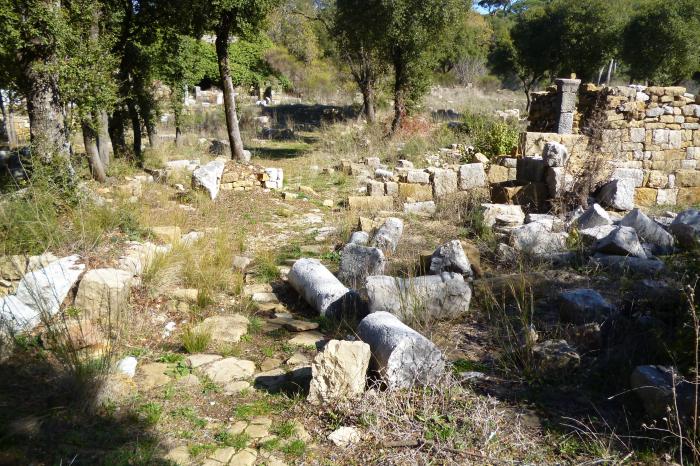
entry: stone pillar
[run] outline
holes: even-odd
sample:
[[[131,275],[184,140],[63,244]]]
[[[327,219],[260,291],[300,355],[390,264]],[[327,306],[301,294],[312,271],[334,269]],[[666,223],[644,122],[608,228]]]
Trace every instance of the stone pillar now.
[[[559,115],[557,125],[557,134],[572,134],[573,130],[574,114],[576,110],[577,93],[582,80],[576,79],[565,79],[561,78],[556,80],[558,91]]]

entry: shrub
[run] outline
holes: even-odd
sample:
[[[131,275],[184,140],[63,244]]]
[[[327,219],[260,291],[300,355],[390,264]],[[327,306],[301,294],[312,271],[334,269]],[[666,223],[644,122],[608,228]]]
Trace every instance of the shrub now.
[[[498,119],[484,114],[474,113],[466,113],[463,121],[462,130],[471,137],[471,142],[477,151],[482,153],[488,157],[493,157],[512,153],[518,144],[519,130],[515,124],[509,122],[505,122]]]
[[[188,353],[197,353],[206,350],[210,343],[212,336],[210,331],[206,329],[198,329],[191,327],[187,327],[183,332],[181,339],[183,346]]]

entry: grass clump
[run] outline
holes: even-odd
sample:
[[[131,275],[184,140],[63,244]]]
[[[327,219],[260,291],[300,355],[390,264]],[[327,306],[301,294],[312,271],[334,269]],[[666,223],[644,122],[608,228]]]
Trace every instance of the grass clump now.
[[[238,450],[246,448],[250,440],[250,436],[244,432],[233,434],[230,432],[223,430],[218,432],[215,436],[215,440],[221,445],[228,447],[232,447]]]
[[[208,347],[211,341],[212,337],[211,331],[208,329],[200,328],[189,326],[183,332],[182,337],[181,335],[182,344],[186,351],[191,354],[205,351]]]
[[[159,421],[162,415],[163,410],[161,404],[153,402],[142,404],[138,411],[139,414],[147,424],[152,425],[156,425]]]
[[[275,255],[269,251],[264,251],[257,255],[255,261],[256,265],[255,272],[256,277],[263,283],[269,283],[279,279],[279,271]]]

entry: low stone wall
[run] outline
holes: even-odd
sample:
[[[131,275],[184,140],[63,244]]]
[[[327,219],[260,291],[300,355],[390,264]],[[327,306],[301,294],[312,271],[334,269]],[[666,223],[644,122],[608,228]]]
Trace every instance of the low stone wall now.
[[[574,116],[573,135],[563,135],[554,133],[558,116],[557,91],[554,87],[544,92],[534,94],[530,117],[529,132],[521,135],[519,150],[521,156],[540,155],[546,141],[560,142],[569,148],[574,165],[589,153],[599,153],[608,160],[610,179],[628,178],[635,181],[637,205],[645,206],[658,205],[694,204],[700,202],[700,104],[700,96],[688,95],[684,87],[597,87],[591,83],[580,87]]]
[[[232,161],[227,161],[221,181],[221,190],[245,191],[258,187],[270,189],[281,189],[283,185],[283,174],[282,169],[274,168],[266,168],[251,164],[243,164]]]

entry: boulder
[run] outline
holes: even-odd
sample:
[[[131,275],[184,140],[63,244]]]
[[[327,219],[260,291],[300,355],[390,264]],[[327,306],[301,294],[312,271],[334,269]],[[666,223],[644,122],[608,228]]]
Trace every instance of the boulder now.
[[[646,259],[647,255],[641,245],[638,237],[636,231],[632,228],[624,226],[619,226],[614,229],[606,236],[595,243],[593,249],[597,252],[610,255],[631,256]]]
[[[225,166],[225,162],[222,160],[214,160],[195,169],[192,174],[192,185],[193,189],[201,188],[208,192],[211,199],[215,200],[218,195],[220,188],[221,180]]]
[[[366,375],[370,359],[370,346],[362,341],[347,341],[331,340],[325,346],[322,352],[318,353],[312,362],[312,378],[309,391],[308,400],[312,403],[317,404],[359,397],[364,391]]]
[[[615,314],[616,308],[611,304],[596,291],[592,289],[575,289],[563,291],[559,295],[559,309],[562,320],[579,325],[591,323],[602,323],[607,320]]]
[[[542,158],[547,166],[552,167],[564,167],[569,157],[568,149],[562,144],[552,141],[550,141],[545,143],[542,154]]]
[[[355,301],[353,293],[336,278],[319,260],[304,258],[296,261],[289,272],[288,279],[291,286],[322,316],[341,313],[346,306],[350,305]]]
[[[446,319],[456,317],[468,311],[471,298],[471,289],[460,274],[443,273],[439,275],[433,275],[410,278],[401,278],[386,276],[368,276],[365,286],[368,300],[369,312],[388,312],[395,315],[403,321],[430,316],[431,318]]]
[[[533,347],[533,355],[534,361],[540,371],[546,375],[559,375],[564,371],[575,369],[580,363],[580,357],[576,350],[572,347],[564,340],[548,340],[538,344]]]
[[[693,249],[700,245],[700,210],[694,209],[688,209],[679,213],[671,223],[669,230],[675,237],[680,247],[687,249]]]
[[[483,203],[480,207],[484,225],[489,227],[493,227],[499,218],[507,219],[515,226],[524,224],[525,214],[520,205],[498,204]]]
[[[438,247],[431,256],[429,270],[431,275],[439,275],[445,272],[452,272],[469,276],[473,276],[471,265],[464,250],[460,241],[456,240],[452,240]]]
[[[630,377],[630,384],[631,388],[641,400],[647,413],[654,419],[661,419],[669,416],[669,408],[672,413],[676,414],[676,407],[681,419],[685,421],[692,417],[693,413],[694,385],[676,373],[673,368],[652,365],[636,366]]]
[[[487,186],[487,176],[482,163],[463,164],[459,168],[459,190],[465,190]]]
[[[673,251],[674,241],[673,236],[657,223],[651,219],[639,209],[635,208],[624,217],[619,223],[619,225],[634,228],[639,238],[644,241],[656,245],[660,252],[668,254]]]
[[[54,316],[84,270],[86,265],[76,263],[81,259],[76,255],[65,257],[51,263],[46,267],[27,272],[20,281],[15,295],[8,296],[0,300],[0,318],[2,326],[11,332],[19,332],[33,329],[42,319]]]
[[[616,210],[626,211],[634,209],[635,189],[635,181],[631,179],[617,179],[609,182],[602,187],[598,193],[597,199],[600,204]]]
[[[343,249],[341,253],[341,258],[338,276],[339,280],[352,288],[356,289],[363,286],[367,277],[373,275],[383,275],[386,264],[386,260],[382,250],[375,247],[367,247],[352,243],[348,243]]]
[[[568,234],[564,232],[552,232],[548,225],[538,222],[534,222],[515,228],[511,232],[511,244],[517,250],[528,255],[544,257],[559,252],[566,251]]]
[[[389,217],[380,228],[379,228],[371,242],[371,246],[379,248],[386,254],[395,252],[403,232],[404,225],[401,219],[394,217]]]
[[[591,206],[581,215],[575,220],[575,222],[579,230],[589,229],[600,226],[608,225],[612,224],[612,220],[609,215],[600,205],[596,203]]]
[[[96,269],[86,272],[80,282],[75,301],[75,306],[82,311],[90,318],[104,317],[117,320],[121,318],[127,307],[132,284],[133,276],[130,272],[118,269],[105,268],[107,269]]]
[[[369,344],[372,356],[370,363],[372,369],[376,370],[390,389],[409,388],[416,384],[425,385],[436,382],[444,373],[445,365],[441,352],[431,341],[398,320],[396,316],[386,312],[378,312],[367,315],[360,323],[357,330],[358,337],[364,342]]]

